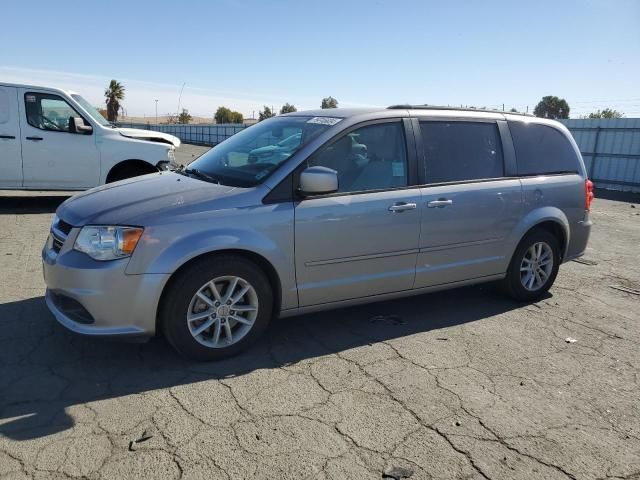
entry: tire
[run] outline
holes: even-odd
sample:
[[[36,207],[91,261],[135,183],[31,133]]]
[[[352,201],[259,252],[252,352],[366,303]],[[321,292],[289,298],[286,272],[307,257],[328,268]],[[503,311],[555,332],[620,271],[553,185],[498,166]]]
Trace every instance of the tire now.
[[[110,177],[107,183],[111,183],[126,179],[148,174],[153,172],[156,170],[146,169],[135,165],[129,166],[126,165],[122,167],[117,169]]]
[[[551,233],[542,229],[536,229],[527,234],[521,241],[512,257],[504,283],[505,289],[510,296],[519,301],[534,301],[540,299],[550,288],[553,284],[557,275],[561,259],[558,239]],[[547,252],[541,254],[537,263],[534,259],[537,251]],[[545,263],[548,257],[552,262],[550,267]],[[538,273],[537,277],[533,274],[534,270],[545,273]],[[527,267],[531,270],[520,270]],[[534,248],[539,250],[529,250]]]
[[[273,293],[269,280],[261,268],[246,258],[232,255],[220,255],[198,261],[179,273],[172,282],[160,307],[160,327],[166,338],[175,350],[185,357],[193,360],[208,361],[230,357],[243,351],[264,332],[272,317]],[[231,296],[235,297],[241,294],[245,287],[250,287],[235,303],[227,305],[226,297],[232,285],[234,289]],[[218,293],[216,297],[211,287],[212,281]]]

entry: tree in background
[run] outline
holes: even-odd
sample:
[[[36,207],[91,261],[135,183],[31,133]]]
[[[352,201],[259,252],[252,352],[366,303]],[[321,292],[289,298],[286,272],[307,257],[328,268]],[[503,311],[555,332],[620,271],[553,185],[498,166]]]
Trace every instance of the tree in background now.
[[[193,117],[189,114],[187,109],[183,109],[181,113],[178,116],[177,123],[182,124],[189,124]]]
[[[568,119],[570,110],[568,103],[565,100],[555,96],[545,96],[536,106],[534,110],[534,115],[541,118],[560,119]]]
[[[232,111],[231,114],[229,123],[238,124],[242,124],[244,120],[242,113],[236,111]]]
[[[284,114],[288,113],[297,112],[297,108],[295,106],[288,103],[286,103],[281,107],[280,114]]]
[[[107,120],[113,122],[117,121],[118,113],[122,107],[120,102],[124,100],[125,96],[125,87],[119,82],[115,80],[111,80],[107,89],[105,89],[105,101],[107,109]]]
[[[511,108],[510,111],[512,113],[519,113],[517,109],[515,108]]]
[[[265,105],[263,110],[259,112],[259,121],[263,121],[264,120],[272,117],[276,115],[275,114],[271,109],[271,108]]]
[[[244,122],[243,116],[240,112],[232,111],[226,107],[222,106],[217,109],[214,118],[217,124],[224,124],[231,123],[240,124]]]
[[[331,96],[322,99],[321,108],[324,109],[333,108],[337,108],[338,106],[338,101],[334,98]]]
[[[613,109],[605,108],[605,109],[590,113],[587,118],[592,119],[612,119],[623,118],[624,114]]]

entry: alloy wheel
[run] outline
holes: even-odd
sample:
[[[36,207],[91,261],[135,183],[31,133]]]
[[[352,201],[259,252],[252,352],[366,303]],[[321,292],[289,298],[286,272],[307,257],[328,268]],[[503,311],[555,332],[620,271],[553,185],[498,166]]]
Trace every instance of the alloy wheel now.
[[[252,328],[258,314],[258,297],[255,289],[250,283],[240,277],[232,276],[216,277],[202,286],[191,299],[186,315],[186,319],[189,330],[194,339],[204,346],[211,348],[225,348],[241,340]]]
[[[537,291],[545,285],[551,274],[553,269],[554,256],[552,248],[545,242],[537,242],[530,246],[526,251],[523,257],[520,268],[520,279],[524,288],[529,291]]]

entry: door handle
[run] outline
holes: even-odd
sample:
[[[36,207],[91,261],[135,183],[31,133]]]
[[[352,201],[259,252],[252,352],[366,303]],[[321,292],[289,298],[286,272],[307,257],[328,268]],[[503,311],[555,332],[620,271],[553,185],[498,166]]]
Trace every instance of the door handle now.
[[[36,141],[40,141],[44,139],[41,137],[26,137],[27,140]]]
[[[449,199],[440,199],[436,200],[430,201],[426,204],[428,208],[436,208],[434,207],[442,208],[453,204],[453,201]]]
[[[417,208],[417,204],[415,203],[411,203],[399,202],[389,207],[388,210],[391,212],[401,212],[409,210],[412,210]]]
[[[15,136],[9,135],[0,135],[0,139],[15,139]]]

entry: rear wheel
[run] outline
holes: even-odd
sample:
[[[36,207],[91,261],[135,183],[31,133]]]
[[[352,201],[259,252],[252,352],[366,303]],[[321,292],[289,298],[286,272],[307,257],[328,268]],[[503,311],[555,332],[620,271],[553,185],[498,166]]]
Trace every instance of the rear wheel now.
[[[539,299],[553,284],[557,275],[561,258],[558,241],[554,235],[545,230],[534,230],[523,238],[516,250],[509,267],[504,283],[509,294],[514,298],[521,301],[530,301]]]
[[[212,360],[231,356],[247,348],[266,328],[272,315],[272,289],[264,272],[252,262],[242,257],[232,256],[218,256],[203,260],[182,271],[172,284],[162,306],[160,317],[162,329],[169,343],[182,355],[195,360]]]

